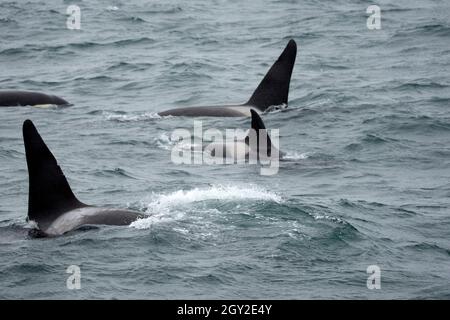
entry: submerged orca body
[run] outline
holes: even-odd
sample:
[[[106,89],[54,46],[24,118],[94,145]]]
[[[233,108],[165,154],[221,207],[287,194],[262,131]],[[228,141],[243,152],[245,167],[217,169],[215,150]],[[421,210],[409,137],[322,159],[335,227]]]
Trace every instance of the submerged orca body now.
[[[297,51],[297,46],[295,40],[290,40],[286,47],[276,62],[272,66],[254,92],[250,99],[246,103],[238,105],[210,106],[178,108],[157,113],[161,116],[185,116],[194,117],[199,116],[222,117],[247,117],[251,116],[250,109],[254,109],[259,112],[263,112],[274,106],[287,106],[290,81]]]
[[[86,205],[78,200],[73,193],[62,171],[53,155],[44,142],[33,124],[30,120],[26,120],[23,125],[23,134],[29,178],[28,220],[36,222],[39,231],[33,233],[42,236],[57,236],[85,225],[127,225],[139,218],[143,217],[142,213],[121,209],[103,208]]]
[[[260,116],[255,110],[251,109],[250,111],[251,115],[251,130],[241,141],[235,141],[219,143],[214,143],[209,145],[206,150],[212,157],[216,157],[220,156],[224,158],[234,158],[237,160],[248,160],[252,158],[257,160],[268,159],[275,155],[282,156],[282,152],[278,150],[272,142],[265,126]],[[220,154],[215,150],[222,150]]]
[[[0,91],[0,107],[23,106],[28,106],[51,105],[65,105],[69,104],[67,101],[59,97],[38,92],[24,91],[15,91]]]

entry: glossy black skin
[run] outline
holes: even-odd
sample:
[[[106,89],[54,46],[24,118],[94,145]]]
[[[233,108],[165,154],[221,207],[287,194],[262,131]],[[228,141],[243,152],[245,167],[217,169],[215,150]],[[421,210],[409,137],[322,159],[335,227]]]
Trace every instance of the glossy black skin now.
[[[243,104],[234,105],[212,106],[188,107],[171,109],[157,113],[161,116],[178,116],[195,117],[199,116],[212,117],[250,117],[250,108],[263,112],[274,106],[288,105],[288,98],[290,81],[297,53],[297,46],[295,40],[290,40],[281,54],[266,74],[247,102]]]
[[[8,107],[25,106],[48,105],[67,105],[70,103],[65,100],[59,97],[38,92],[10,90],[11,91],[0,91],[0,107]]]
[[[246,114],[236,109],[239,108],[246,107],[250,108],[250,106],[243,105],[239,106],[205,106],[195,107],[177,108],[164,111],[157,114],[163,116],[176,116],[195,117],[199,116],[212,117],[240,117],[247,116]]]
[[[128,225],[134,221],[145,216],[138,212],[124,209],[112,208],[100,208],[87,205],[81,202],[76,198],[71,189],[64,174],[53,155],[41,137],[34,125],[30,120],[25,120],[23,126],[23,136],[28,170],[29,182],[28,215],[27,219],[37,223],[40,232],[33,232],[38,236],[57,236],[85,225]]]

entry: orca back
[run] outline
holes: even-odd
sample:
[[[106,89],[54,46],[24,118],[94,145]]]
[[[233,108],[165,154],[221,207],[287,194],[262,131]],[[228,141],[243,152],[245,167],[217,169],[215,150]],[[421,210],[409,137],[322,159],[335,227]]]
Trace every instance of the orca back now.
[[[0,91],[0,106],[6,107],[9,106],[32,106],[49,104],[54,105],[68,105],[69,103],[65,100],[59,97],[38,92],[24,91],[11,90],[7,91]]]

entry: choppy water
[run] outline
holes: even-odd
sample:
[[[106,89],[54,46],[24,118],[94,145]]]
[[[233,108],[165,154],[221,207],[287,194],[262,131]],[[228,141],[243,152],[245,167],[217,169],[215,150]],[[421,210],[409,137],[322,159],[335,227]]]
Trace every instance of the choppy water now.
[[[408,298],[450,298],[450,84],[449,1],[377,1],[382,11],[382,30],[367,30],[366,23],[368,1],[141,1],[0,1],[0,88],[34,90],[58,94],[73,103],[73,107],[44,109],[30,108],[0,108],[0,298]],[[289,154],[276,176],[261,176],[257,165],[176,166],[170,161],[171,131],[178,127],[192,128],[192,119],[157,117],[155,112],[173,107],[245,101],[291,37],[300,45],[292,78],[289,109],[263,115],[267,128],[280,128],[281,148]],[[127,227],[102,227],[51,239],[28,239],[26,222],[28,182],[21,131],[22,121],[32,119],[61,165],[79,199],[90,204],[118,206],[140,210],[152,216]],[[249,119],[204,119],[205,128],[248,128]],[[82,11],[81,31],[65,29],[67,5],[78,4]],[[67,290],[65,269],[70,265],[81,266],[81,290]],[[367,290],[367,266],[378,265],[381,269],[381,290]]]

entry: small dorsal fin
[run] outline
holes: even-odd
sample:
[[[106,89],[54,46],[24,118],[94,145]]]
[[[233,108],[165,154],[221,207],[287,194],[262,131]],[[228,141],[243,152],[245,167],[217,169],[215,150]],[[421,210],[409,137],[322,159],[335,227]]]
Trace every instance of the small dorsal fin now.
[[[256,134],[257,140],[257,148],[259,153],[260,143],[260,138],[261,134],[265,134],[266,138],[267,145],[267,149],[264,151],[267,151],[267,155],[269,155],[270,157],[272,147],[272,143],[270,137],[267,132],[266,128],[261,118],[257,112],[252,109],[250,110],[252,119],[251,120],[251,129],[253,129]],[[250,139],[251,138],[247,135],[245,139],[245,143],[249,145]]]
[[[272,66],[254,92],[250,99],[245,105],[253,106],[261,111],[264,111],[271,106],[286,105],[287,107],[290,81],[294,64],[295,62],[297,51],[297,46],[295,41],[291,39],[282,53],[275,63]]]
[[[53,155],[44,142],[30,119],[23,122],[23,134],[29,177],[29,190],[28,213],[28,219],[36,222],[41,229],[46,227],[59,216],[65,212],[78,208],[87,206],[77,199],[73,193],[62,171]]]

